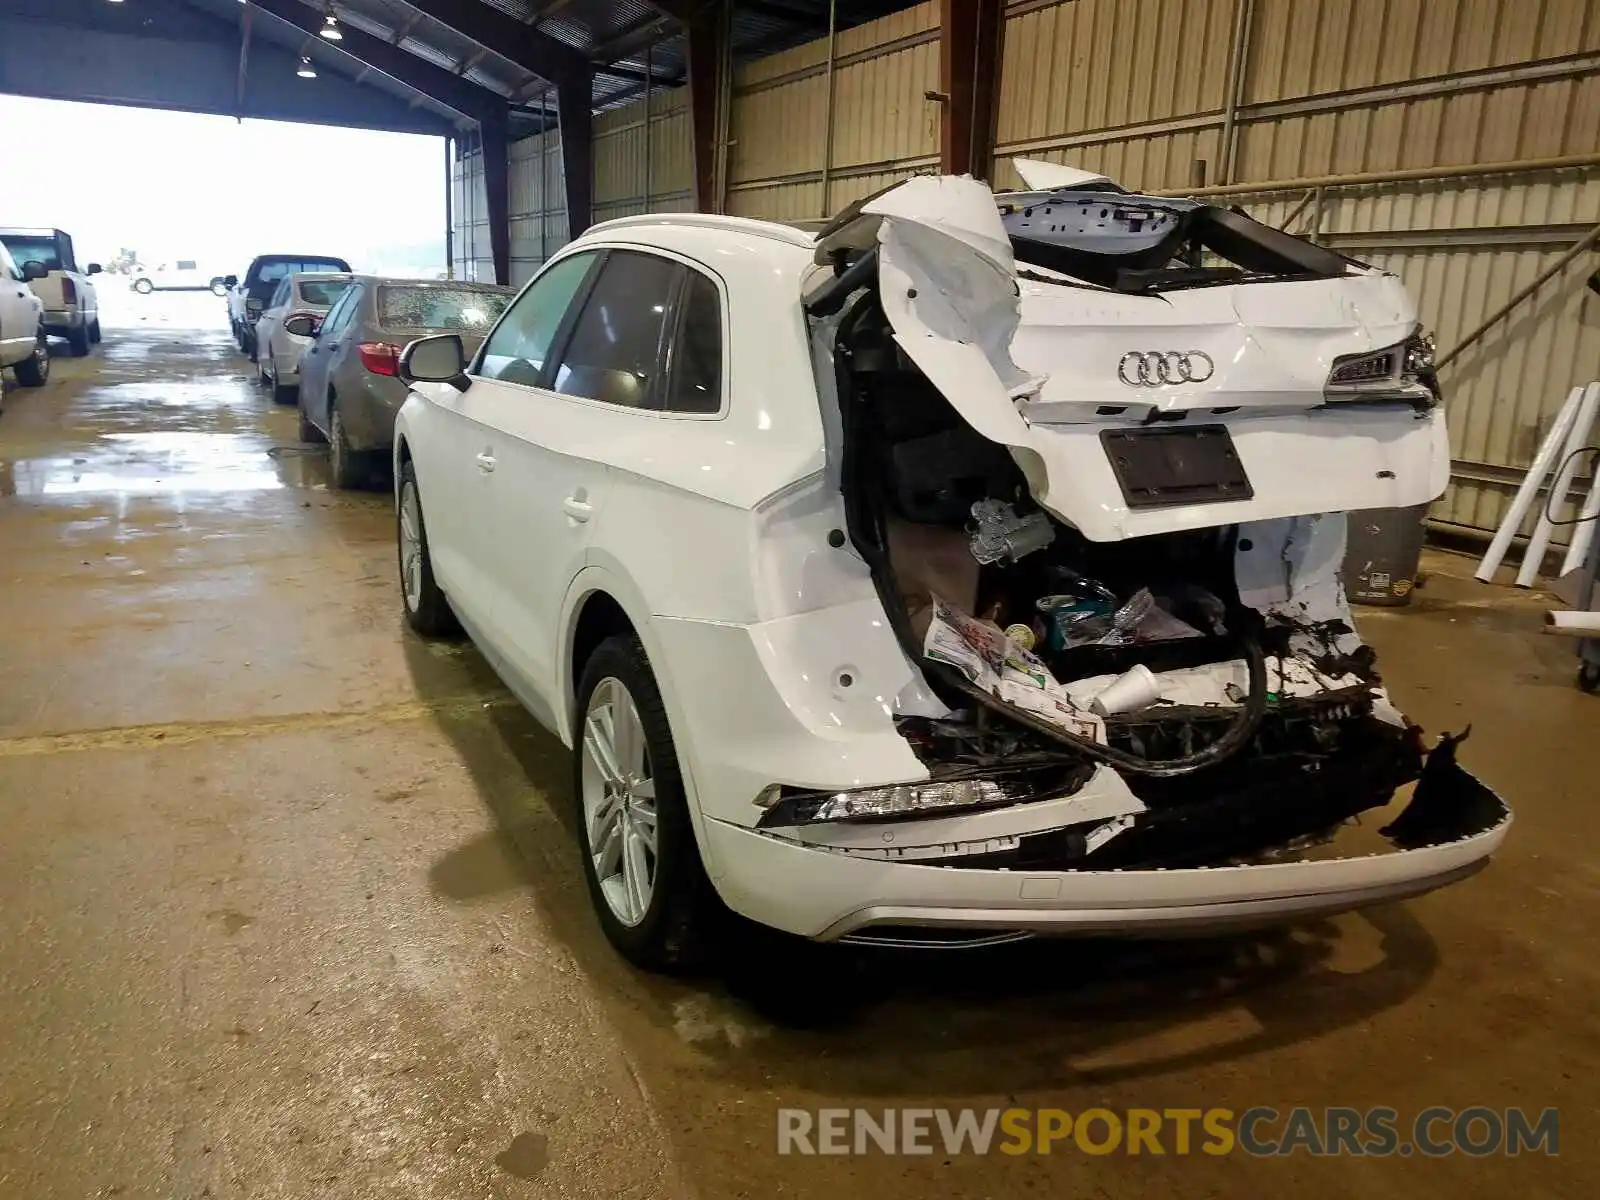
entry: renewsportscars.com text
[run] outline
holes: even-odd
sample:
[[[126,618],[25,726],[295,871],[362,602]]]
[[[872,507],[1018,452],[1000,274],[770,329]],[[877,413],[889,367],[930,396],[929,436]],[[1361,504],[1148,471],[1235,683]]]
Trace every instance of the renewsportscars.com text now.
[[[1479,1107],[1427,1107],[1408,1117],[1389,1107],[1253,1107],[1239,1111],[1224,1108],[1086,1109],[1075,1113],[1056,1108],[964,1109],[930,1108],[880,1109],[779,1109],[777,1116],[777,1151],[784,1155],[954,1155],[1083,1153],[1088,1154],[1210,1155],[1409,1156],[1559,1154],[1559,1110]]]

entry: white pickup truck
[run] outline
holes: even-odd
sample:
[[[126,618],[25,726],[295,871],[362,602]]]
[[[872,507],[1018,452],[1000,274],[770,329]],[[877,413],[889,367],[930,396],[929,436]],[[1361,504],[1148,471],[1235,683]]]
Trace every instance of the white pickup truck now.
[[[33,262],[22,268],[13,260],[4,244],[0,242],[0,368],[13,368],[20,385],[39,388],[47,381],[49,373],[49,350],[43,326],[43,304],[28,285],[45,273],[43,267]]]
[[[101,341],[96,288],[89,277],[101,273],[100,263],[89,263],[86,271],[80,272],[74,255],[71,236],[57,229],[0,228],[0,240],[18,267],[26,268],[31,262],[42,265],[47,273],[31,280],[31,288],[44,305],[44,327],[47,334],[66,339],[73,355],[80,357],[88,354],[92,345]]]

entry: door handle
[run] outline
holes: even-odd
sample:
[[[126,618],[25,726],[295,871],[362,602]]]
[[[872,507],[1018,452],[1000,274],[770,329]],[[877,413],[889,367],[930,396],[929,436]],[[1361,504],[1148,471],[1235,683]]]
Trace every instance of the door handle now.
[[[589,520],[593,511],[593,505],[574,496],[569,496],[563,502],[563,510],[568,517],[577,522],[581,523]]]
[[[477,454],[476,461],[479,471],[486,474],[494,471],[496,464],[496,458],[488,452]]]

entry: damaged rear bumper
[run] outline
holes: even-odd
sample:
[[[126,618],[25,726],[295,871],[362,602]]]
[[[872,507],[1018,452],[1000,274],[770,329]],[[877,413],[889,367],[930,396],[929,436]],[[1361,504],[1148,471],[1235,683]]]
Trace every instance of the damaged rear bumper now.
[[[1334,840],[1291,861],[1252,861],[1201,867],[1051,870],[962,866],[955,858],[933,865],[893,862],[712,820],[707,822],[709,859],[717,865],[717,888],[730,907],[753,919],[809,938],[904,945],[977,945],[1028,935],[1178,935],[1278,924],[1416,896],[1460,880],[1482,868],[1503,839],[1511,822],[1511,811],[1493,791],[1453,762],[1440,762],[1403,815],[1382,831],[1386,838],[1373,849],[1371,826],[1345,826]],[[1370,839],[1366,850],[1337,858],[1342,840],[1365,835]]]

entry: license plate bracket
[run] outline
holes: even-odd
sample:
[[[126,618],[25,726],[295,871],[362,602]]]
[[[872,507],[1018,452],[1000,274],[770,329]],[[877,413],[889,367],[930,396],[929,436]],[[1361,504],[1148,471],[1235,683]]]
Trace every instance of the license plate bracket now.
[[[1143,509],[1252,499],[1254,492],[1226,425],[1208,424],[1191,426],[1102,430],[1101,441],[1128,508]]]

